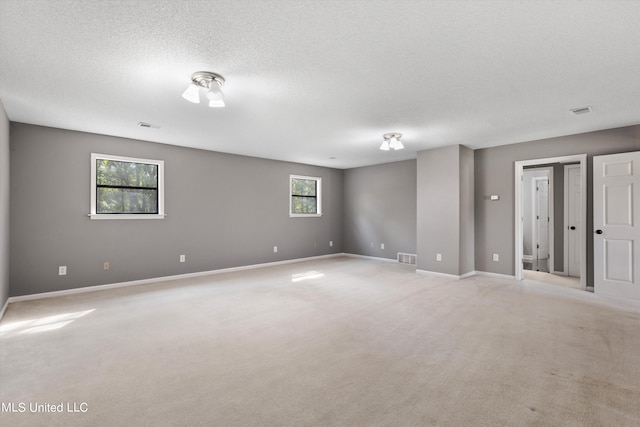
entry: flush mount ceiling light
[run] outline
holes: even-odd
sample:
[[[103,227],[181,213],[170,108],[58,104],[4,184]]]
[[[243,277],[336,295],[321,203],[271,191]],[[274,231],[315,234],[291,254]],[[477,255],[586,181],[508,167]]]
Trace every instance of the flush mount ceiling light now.
[[[400,140],[403,134],[397,133],[387,133],[383,135],[383,141],[379,149],[385,151],[394,150],[400,150],[404,148],[404,146]]]
[[[200,103],[200,93],[201,89],[207,89],[206,96],[209,101],[209,107],[225,107],[224,95],[221,89],[225,83],[225,79],[221,76],[212,72],[200,71],[192,74],[191,78],[191,82],[188,87],[182,95],[187,100],[193,103]]]

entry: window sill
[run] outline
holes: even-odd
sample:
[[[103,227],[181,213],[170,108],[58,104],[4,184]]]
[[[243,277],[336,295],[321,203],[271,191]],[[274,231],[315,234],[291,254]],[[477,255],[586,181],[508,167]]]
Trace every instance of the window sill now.
[[[152,220],[157,219],[161,220],[165,218],[166,214],[88,214],[91,220],[112,220],[135,219],[150,219]]]
[[[298,214],[290,213],[289,216],[290,217],[292,218],[297,217],[322,217],[322,214]]]

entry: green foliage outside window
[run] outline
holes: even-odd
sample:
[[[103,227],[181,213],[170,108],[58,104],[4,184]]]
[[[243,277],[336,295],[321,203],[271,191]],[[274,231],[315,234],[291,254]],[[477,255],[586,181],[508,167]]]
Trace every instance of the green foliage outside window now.
[[[158,165],[102,159],[96,159],[96,214],[158,214]]]
[[[317,214],[317,180],[293,178],[291,180],[291,195],[292,199],[291,208],[291,213],[298,213]]]

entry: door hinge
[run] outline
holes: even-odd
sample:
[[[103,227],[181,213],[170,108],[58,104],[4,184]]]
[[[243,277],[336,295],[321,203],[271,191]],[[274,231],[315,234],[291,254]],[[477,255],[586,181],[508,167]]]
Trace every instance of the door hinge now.
[[[537,248],[538,250],[540,246],[538,245],[540,244],[537,244]]]

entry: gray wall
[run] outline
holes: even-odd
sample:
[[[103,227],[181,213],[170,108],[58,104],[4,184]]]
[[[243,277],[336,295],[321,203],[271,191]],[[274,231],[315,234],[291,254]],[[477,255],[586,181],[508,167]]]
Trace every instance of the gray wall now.
[[[418,268],[457,275],[474,270],[514,275],[514,161],[588,153],[588,253],[592,254],[592,156],[597,155],[640,150],[640,125],[472,151],[460,146],[439,148],[418,153],[418,159],[343,171],[306,165],[244,157],[112,137],[20,124],[11,124],[11,157],[9,153],[9,123],[3,109],[0,113],[0,267],[0,301],[6,301],[8,282],[13,296],[202,271],[341,252],[395,258],[397,252],[418,253]],[[90,152],[166,160],[166,208],[168,216],[165,220],[88,220]],[[288,174],[322,176],[325,214],[322,218],[288,218]],[[68,276],[57,276],[58,265],[68,265]],[[592,256],[588,256],[588,283],[592,283]],[[500,202],[489,202],[489,194],[500,194]],[[178,254],[187,254],[187,263],[178,263]],[[9,237],[7,212],[10,205],[11,233]],[[500,262],[491,261],[492,252],[500,254]],[[443,253],[443,261],[436,264],[435,253]],[[111,262],[111,270],[103,271],[103,261]],[[556,239],[556,257],[561,252]]]
[[[593,210],[592,195],[592,159],[594,155],[599,155],[640,150],[640,125],[615,129],[521,143],[475,150],[475,270],[508,275],[515,275],[514,258],[515,225],[514,220],[515,212],[514,161],[580,154],[588,154],[587,195],[587,236],[588,270],[587,284],[593,284],[593,255],[592,214]],[[490,202],[487,197],[492,194],[499,194],[501,198],[498,202]],[[500,262],[492,262],[492,253],[500,253]]]
[[[474,270],[474,222],[474,151],[464,146],[456,145],[418,152],[417,173],[417,233],[418,269],[458,276]],[[437,262],[437,254],[442,254],[442,260]]]
[[[12,123],[11,147],[11,295],[14,296],[173,275],[343,252],[343,171],[333,169],[232,155],[86,133]],[[88,219],[90,191],[90,152],[161,160],[165,160],[165,208],[168,216],[163,220],[92,220]],[[323,216],[319,218],[292,218],[288,217],[289,173],[323,177]],[[68,266],[68,276],[57,276],[60,265]],[[186,263],[178,263],[180,254],[186,254]],[[103,271],[104,261],[110,261],[110,270]],[[272,251],[277,244],[278,254]]]
[[[417,158],[417,233],[418,269],[454,275],[459,275],[460,256],[459,252],[460,234],[460,146],[449,146],[418,152]],[[442,261],[435,261],[438,253],[442,255]]]
[[[473,150],[463,146],[459,146],[460,154],[460,237],[460,258],[459,275],[471,272],[475,270],[475,249],[474,244],[475,240],[474,177],[474,154]]]
[[[362,255],[396,259],[397,252],[416,253],[416,160],[409,160],[400,162],[344,170],[345,252]],[[385,243],[385,250],[381,249],[380,243]]]
[[[9,296],[9,266],[10,260],[9,239],[10,227],[9,223],[10,215],[9,209],[10,189],[10,124],[2,103],[0,101],[0,311],[6,302]]]

